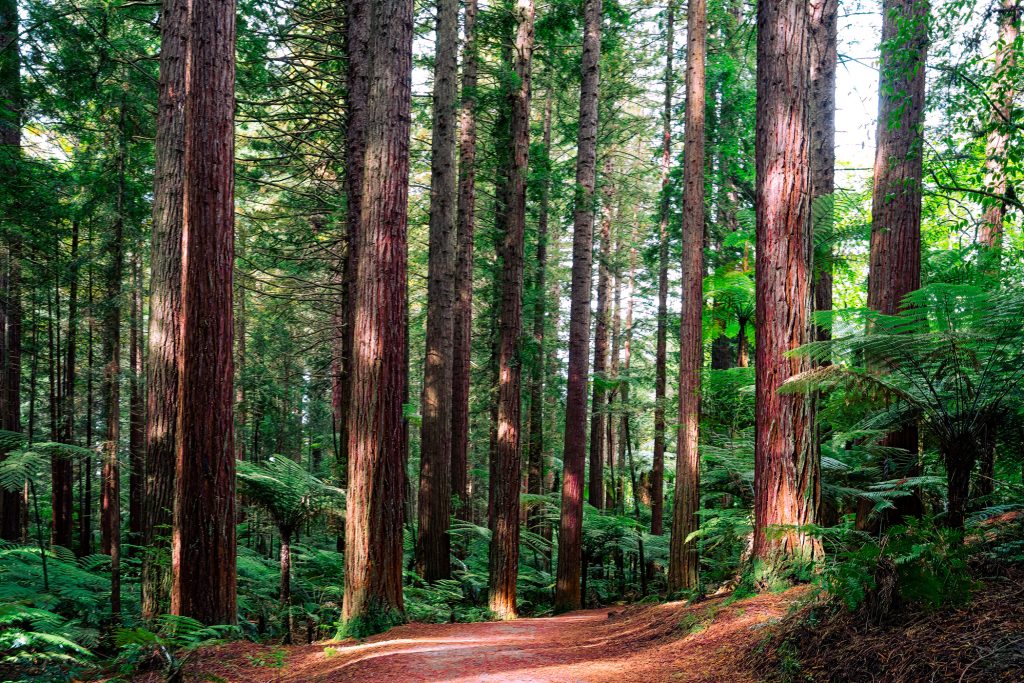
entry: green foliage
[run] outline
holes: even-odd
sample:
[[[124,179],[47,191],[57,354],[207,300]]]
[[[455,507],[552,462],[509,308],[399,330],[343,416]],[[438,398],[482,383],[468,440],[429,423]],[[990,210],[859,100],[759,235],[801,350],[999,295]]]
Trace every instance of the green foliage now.
[[[161,615],[157,619],[153,630],[141,627],[117,630],[115,643],[119,651],[116,663],[119,675],[128,679],[141,670],[152,667],[158,661],[160,669],[167,681],[180,680],[182,669],[190,653],[201,647],[218,643],[239,636],[239,627],[227,625],[206,626],[191,618],[173,615]]]
[[[852,530],[848,525],[829,530],[825,537],[830,550],[820,576],[820,585],[851,611],[866,605],[880,618],[899,601],[930,609],[966,601],[974,584],[967,569],[971,550],[964,542],[963,532],[939,526],[934,519],[926,517],[922,519],[908,518],[903,525],[893,527],[879,539]]]

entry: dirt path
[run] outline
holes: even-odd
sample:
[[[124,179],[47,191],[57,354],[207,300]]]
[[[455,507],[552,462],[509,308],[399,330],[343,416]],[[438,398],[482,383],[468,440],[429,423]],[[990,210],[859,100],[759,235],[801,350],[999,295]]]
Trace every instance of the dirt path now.
[[[441,683],[498,682],[534,683],[700,681],[752,682],[753,678],[739,666],[739,656],[761,640],[764,622],[782,616],[795,596],[794,592],[778,595],[765,595],[727,605],[722,597],[689,606],[682,603],[582,611],[556,617],[472,624],[409,624],[363,641],[326,642],[283,649],[238,642],[206,651],[188,667],[193,675],[214,674],[223,680],[253,683]]]

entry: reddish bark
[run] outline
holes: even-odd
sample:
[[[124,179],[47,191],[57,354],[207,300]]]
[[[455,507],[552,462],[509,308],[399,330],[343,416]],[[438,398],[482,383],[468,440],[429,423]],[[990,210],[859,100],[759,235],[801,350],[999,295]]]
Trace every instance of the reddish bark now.
[[[143,619],[151,619],[167,611],[171,581],[165,556],[170,547],[175,471],[179,373],[177,364],[181,309],[181,271],[184,179],[184,113],[186,46],[188,27],[188,4],[186,0],[164,0],[161,16],[161,42],[155,158],[153,216],[150,255],[150,288],[146,364],[147,397],[145,439],[146,473],[145,523],[143,528],[142,613]]]
[[[672,532],[670,542],[668,585],[670,591],[694,588],[698,581],[698,562],[696,540],[686,540],[698,527],[700,455],[699,450],[700,389],[703,360],[702,317],[703,310],[704,176],[705,157],[704,153],[705,73],[707,21],[705,0],[689,0],[687,27],[687,61],[684,160],[684,208],[682,230],[682,287],[680,325],[679,422]]]
[[[458,499],[455,511],[456,518],[467,520],[471,518],[468,475],[469,410],[472,332],[473,256],[473,243],[475,216],[475,172],[476,142],[475,91],[477,84],[477,63],[475,26],[477,9],[477,0],[467,0],[464,12],[465,39],[462,57],[462,90],[459,129],[459,144],[457,220],[457,236],[453,317],[451,486],[452,496]]]
[[[872,203],[872,222],[868,284],[868,307],[883,314],[892,315],[901,311],[904,297],[921,286],[921,230],[924,108],[925,100],[928,6],[927,0],[885,0],[882,7],[883,15],[878,122]],[[885,437],[884,445],[916,453],[918,449],[918,432],[916,424],[910,424]],[[918,496],[906,496],[898,501],[894,515],[917,514],[922,510]],[[915,468],[903,469],[890,460],[885,465],[886,475],[897,476],[913,474]]]
[[[494,522],[489,561],[490,573],[489,608],[501,619],[515,618],[517,614],[516,601],[520,529],[521,415],[521,367],[519,340],[522,331],[522,305],[526,211],[526,179],[528,169],[532,56],[534,40],[534,0],[517,0],[515,11],[517,26],[514,44],[514,69],[518,79],[511,93],[510,133],[512,144],[512,157],[508,175],[506,228],[501,251],[502,262],[498,330],[498,417],[494,472],[497,477],[490,482],[494,492]]]
[[[671,163],[671,122],[675,76],[673,68],[674,54],[674,19],[675,9],[674,0],[669,0],[666,10],[666,60],[664,78],[664,100],[662,118],[661,197],[659,231],[658,304],[656,339],[656,361],[653,462],[651,474],[651,534],[663,535],[664,495],[664,461],[666,445],[665,432],[665,405],[667,401],[667,339],[668,255],[669,249],[668,228],[670,211],[669,182]]]
[[[133,545],[140,545],[143,541],[145,492],[145,410],[142,386],[142,299],[141,255],[136,247],[131,263],[132,275],[132,289],[130,294],[129,335],[129,465],[130,469],[129,490],[129,519],[130,541]]]
[[[421,408],[421,448],[418,508],[417,568],[426,581],[433,582],[451,577],[449,522],[451,498],[453,312],[456,227],[457,176],[455,167],[458,29],[458,0],[439,0],[437,10],[431,162],[431,183],[426,340]]]
[[[411,0],[382,0],[373,3],[368,20],[368,35],[375,37],[368,49],[365,151],[358,227],[355,232],[354,257],[357,267],[353,290],[354,317],[351,392],[348,420],[348,489],[346,523],[345,582],[342,615],[343,632],[358,634],[381,630],[404,618],[402,587],[402,534],[407,436],[403,408],[406,392],[406,243],[411,93],[413,6]]]
[[[807,360],[785,356],[788,351],[810,340],[812,242],[810,205],[809,44],[808,6],[804,0],[760,0],[758,12],[756,183],[756,332],[755,519],[753,555],[771,569],[784,558],[812,559],[819,551],[816,541],[806,532],[797,528],[769,534],[769,527],[814,524],[820,497],[819,471],[814,444],[812,403],[805,395],[778,393],[784,381],[806,369]]]
[[[578,609],[581,605],[582,500],[586,441],[586,393],[589,350],[590,307],[592,280],[594,198],[601,29],[601,0],[585,0],[581,89],[576,171],[576,193],[574,208],[573,247],[569,335],[569,347],[561,505],[556,588],[554,606],[557,612]]]
[[[3,257],[0,293],[0,358],[0,428],[10,431],[21,431],[20,414],[22,309],[20,299],[20,241],[15,234],[8,239]],[[5,173],[5,183],[17,175],[21,153],[20,137],[21,115],[21,97],[18,6],[16,0],[3,0],[0,4],[0,169]],[[0,538],[13,541],[20,539],[24,513],[23,498],[20,492],[0,490]]]
[[[184,216],[182,236],[180,340],[178,350],[178,412],[172,540],[172,571],[171,612],[209,624],[230,624],[236,622],[235,465],[233,403],[233,327],[234,156],[235,6],[233,0],[211,0],[191,6],[188,28],[188,55],[184,109]]]
[[[58,440],[65,443],[73,443],[75,374],[76,370],[76,345],[79,262],[79,224],[75,220],[72,225],[69,272],[68,335],[66,345],[60,408],[61,418]],[[73,520],[74,501],[73,495],[74,464],[71,459],[53,455],[51,459],[52,494],[51,500],[53,513],[52,528],[52,543],[67,548],[71,547],[74,527]]]
[[[597,305],[594,337],[593,378],[589,456],[588,503],[601,510],[605,502],[603,477],[606,442],[607,386],[609,299],[611,285],[609,267],[612,249],[611,242],[612,201],[614,197],[614,189],[611,178],[611,155],[605,158],[603,170],[604,200],[600,230],[600,249],[598,259]]]
[[[835,100],[837,51],[838,0],[812,0],[809,7],[809,20],[811,36],[810,49],[810,110],[811,148],[810,152],[812,216],[814,233],[832,234],[834,219],[835,116]],[[816,264],[814,272],[814,311],[828,311],[832,310],[832,291],[833,277],[830,255],[824,264]],[[827,326],[815,325],[815,339],[824,340],[830,337]]]

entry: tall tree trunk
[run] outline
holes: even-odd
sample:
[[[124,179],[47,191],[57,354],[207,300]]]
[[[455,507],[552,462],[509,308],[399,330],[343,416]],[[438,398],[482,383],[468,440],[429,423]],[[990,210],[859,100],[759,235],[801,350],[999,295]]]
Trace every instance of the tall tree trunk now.
[[[106,250],[110,258],[106,279],[106,300],[104,304],[102,341],[104,368],[101,392],[104,398],[105,439],[103,449],[101,492],[101,551],[111,556],[111,609],[113,622],[119,622],[121,605],[120,584],[121,530],[119,447],[120,441],[120,344],[124,255],[124,233],[127,138],[125,102],[122,98],[119,119],[119,147],[117,155],[117,186],[115,216]]]
[[[368,103],[370,84],[370,50],[372,4],[370,0],[345,0],[346,25],[345,40],[347,71],[345,154],[346,227],[344,260],[341,266],[341,300],[337,321],[340,332],[332,388],[332,406],[338,431],[340,483],[344,486],[348,485],[351,410],[354,353],[355,345],[356,286],[355,281],[358,275],[358,243],[363,201],[365,158],[367,141]]]
[[[756,182],[756,330],[755,519],[753,554],[770,573],[785,559],[810,560],[820,551],[814,538],[802,529],[791,529],[779,535],[770,533],[768,528],[781,525],[801,526],[814,523],[820,498],[819,470],[814,443],[812,400],[801,394],[780,395],[779,389],[788,378],[806,369],[806,360],[786,356],[788,351],[810,340],[812,243],[810,202],[809,47],[808,5],[804,0],[760,0],[758,11]]]
[[[809,7],[809,20],[811,36],[810,51],[810,110],[811,148],[810,153],[813,234],[830,236],[833,231],[834,214],[835,120],[835,100],[837,57],[838,0],[812,0]],[[832,311],[832,291],[833,277],[831,261],[831,246],[828,246],[828,256],[824,263],[814,265],[814,311]],[[820,341],[830,338],[828,326],[814,325],[815,339]]]
[[[618,468],[619,429],[620,425],[615,418],[619,373],[619,358],[621,350],[621,277],[618,260],[621,249],[621,242],[616,235],[610,268],[613,276],[611,289],[612,293],[610,340],[610,351],[607,375],[607,381],[612,388],[608,391],[606,416],[607,434],[606,447],[609,480],[606,487],[605,508],[609,510],[617,511],[622,502],[618,486],[622,482]]]
[[[79,224],[77,220],[72,222],[69,274],[68,327],[65,355],[59,439],[62,443],[74,443],[74,394],[76,370],[76,352],[79,261]],[[73,509],[74,505],[73,494],[74,462],[68,458],[51,456],[52,496],[53,521],[52,526],[52,538],[54,544],[67,548],[71,548],[74,531]]]
[[[20,433],[21,343],[22,311],[20,299],[20,238],[15,234],[5,235],[6,243],[1,264],[3,285],[0,289],[0,325],[2,336],[0,375],[0,428]],[[1,0],[0,5],[0,167],[8,183],[17,176],[21,157],[20,132],[22,111],[20,74],[19,23],[17,0]],[[22,493],[4,490],[0,492],[0,539],[14,541],[20,538],[24,510]]]
[[[500,294],[498,358],[499,366],[497,440],[495,473],[498,477],[490,483],[494,490],[494,525],[490,548],[489,566],[490,570],[489,607],[500,619],[511,619],[517,616],[516,599],[520,531],[521,415],[521,364],[519,339],[522,332],[522,304],[526,210],[526,185],[528,165],[532,55],[534,40],[534,0],[517,0],[515,7],[516,29],[513,66],[518,80],[511,93],[510,133],[512,144],[512,161],[508,173],[506,230],[501,248],[502,261]]]
[[[354,242],[357,269],[353,290],[354,320],[349,431],[344,604],[342,612],[342,631],[354,635],[376,632],[404,619],[402,588],[402,553],[403,501],[406,480],[404,465],[407,445],[403,403],[407,386],[406,345],[406,243],[411,91],[413,3],[409,0],[381,0],[372,4],[367,34],[374,37],[368,52],[365,150],[359,219]]]
[[[291,592],[290,578],[291,564],[291,549],[292,529],[282,528],[279,554],[280,562],[279,600],[282,613],[283,629],[284,633],[283,644],[292,644]]]
[[[468,472],[469,414],[472,332],[473,246],[475,216],[476,103],[477,69],[476,25],[477,0],[466,0],[464,12],[464,28],[465,36],[462,58],[462,86],[459,127],[459,144],[457,222],[457,246],[453,316],[451,494],[457,501],[454,512],[457,518],[467,520],[471,518]]]
[[[668,0],[666,11],[664,94],[662,122],[661,196],[660,201],[658,271],[658,303],[657,316],[653,463],[651,475],[651,535],[662,535],[664,531],[663,518],[664,512],[664,463],[666,446],[665,431],[665,405],[667,401],[667,376],[668,272],[670,199],[669,195],[671,162],[671,123],[675,77],[673,66],[675,46],[674,41],[674,0]]]
[[[427,317],[422,396],[421,449],[418,509],[417,570],[430,583],[451,577],[449,522],[451,498],[453,314],[456,226],[457,179],[456,166],[456,124],[458,29],[459,0],[438,0],[437,12],[432,134]]]
[[[142,382],[143,365],[142,304],[142,281],[140,245],[136,245],[131,262],[132,278],[129,318],[129,463],[130,470],[129,489],[129,519],[130,543],[141,546],[143,540],[145,494],[145,400]]]
[[[532,329],[533,343],[535,351],[530,371],[529,398],[528,476],[527,492],[534,495],[542,494],[544,470],[544,392],[545,362],[544,347],[547,294],[547,261],[550,199],[550,164],[552,109],[552,93],[549,87],[545,100],[542,133],[543,160],[542,165],[543,176],[538,217],[535,274],[533,285],[534,299]],[[543,524],[543,511],[538,507],[530,512],[529,529],[535,533],[542,533]]]
[[[1006,178],[1006,153],[1013,129],[1012,125],[1016,92],[1014,74],[1016,67],[1016,42],[1019,36],[1020,14],[1019,0],[1000,0],[996,13],[998,18],[998,32],[993,71],[993,85],[989,96],[992,108],[989,131],[986,144],[986,168],[985,187],[995,197],[1004,198],[1010,189]],[[1002,243],[1006,200],[995,199],[985,211],[978,235],[978,243],[989,249],[999,249]],[[998,253],[991,255],[996,263],[990,264],[998,269]]]
[[[236,622],[235,465],[233,403],[233,308],[235,5],[233,0],[211,0],[191,6],[188,28],[188,54],[184,108],[184,215],[182,234],[180,335],[178,353],[178,411],[173,518],[171,612],[209,624],[232,624]]]
[[[87,283],[87,299],[88,317],[86,341],[87,345],[85,442],[88,449],[93,450],[94,385],[95,352],[94,348],[95,312],[93,289],[93,270],[91,265],[88,270]],[[92,493],[93,473],[93,461],[90,454],[84,460],[84,500],[80,502],[79,556],[86,556],[92,554],[93,546],[92,526],[93,514],[93,497]],[[90,226],[88,237],[90,256],[95,252],[92,246],[92,231]]]
[[[879,108],[872,202],[872,221],[868,283],[867,307],[886,315],[894,315],[901,310],[904,297],[921,286],[921,230],[924,110],[926,77],[927,35],[929,4],[927,0],[884,0],[879,93]],[[918,453],[918,432],[916,424],[909,424],[885,437],[883,445],[903,449],[912,454]],[[889,518],[918,514],[923,510],[920,497],[913,495],[899,499]],[[918,469],[901,467],[891,458],[884,463],[886,477],[912,476]]]
[[[581,604],[581,567],[584,471],[586,442],[586,400],[592,279],[594,202],[602,8],[600,0],[585,0],[583,46],[575,189],[568,368],[560,523],[555,601],[555,611],[566,611],[579,608]]]
[[[705,71],[707,24],[705,0],[689,0],[687,28],[687,61],[684,160],[684,207],[682,231],[682,286],[680,328],[679,422],[672,532],[670,542],[668,585],[670,592],[697,587],[698,580],[697,541],[687,539],[698,527],[700,455],[699,450],[700,391],[703,360],[702,326],[704,261],[703,257],[704,223]]]
[[[600,249],[598,259],[597,305],[594,337],[593,378],[591,409],[591,424],[589,450],[589,472],[588,501],[594,508],[603,509],[605,501],[603,476],[605,455],[607,404],[608,326],[609,320],[610,277],[609,264],[612,251],[611,238],[612,204],[614,192],[611,176],[612,167],[610,154],[603,164],[603,187],[604,201],[600,229]]]
[[[172,579],[169,569],[169,558],[177,446],[179,369],[177,363],[180,344],[182,248],[184,181],[184,155],[186,58],[189,21],[187,0],[164,0],[161,15],[161,40],[155,156],[153,218],[150,252],[150,288],[146,364],[146,492],[144,516],[141,612],[144,619],[150,620],[167,611]]]

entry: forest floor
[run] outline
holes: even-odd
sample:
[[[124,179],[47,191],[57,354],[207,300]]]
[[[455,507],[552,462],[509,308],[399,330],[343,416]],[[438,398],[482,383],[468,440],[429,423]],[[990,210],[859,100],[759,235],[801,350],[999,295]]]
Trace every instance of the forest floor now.
[[[461,624],[408,624],[362,641],[335,641],[285,647],[238,642],[203,650],[187,664],[185,680],[218,680],[253,683],[397,683],[539,682],[566,683],[692,681],[753,682],[755,677],[743,663],[743,656],[766,637],[765,625],[782,619],[806,589],[797,588],[780,594],[767,594],[732,602],[725,595],[690,604],[683,602],[586,610],[548,618],[526,618],[515,621]]]

